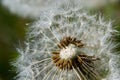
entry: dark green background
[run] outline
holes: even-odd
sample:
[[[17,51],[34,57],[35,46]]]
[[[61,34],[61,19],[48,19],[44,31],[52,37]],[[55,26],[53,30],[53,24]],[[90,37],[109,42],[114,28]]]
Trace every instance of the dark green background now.
[[[16,74],[15,69],[14,67],[10,65],[10,62],[14,60],[16,57],[17,59],[18,54],[16,50],[15,51],[16,45],[17,45],[19,41],[24,41],[25,39],[25,31],[26,33],[25,28],[28,27],[24,24],[32,22],[34,20],[30,19],[21,17],[15,14],[8,12],[10,11],[6,9],[6,8],[1,5],[1,2],[0,5],[0,80],[13,80],[13,78]],[[112,25],[114,25],[116,29],[120,31],[120,3],[115,3],[117,4],[110,4],[100,8],[98,8],[95,10],[92,11],[97,12],[95,11],[100,12],[101,12],[103,16],[107,17],[106,18],[106,19],[110,19],[115,20],[114,24]],[[117,42],[120,42],[120,35],[118,35],[115,37]],[[118,49],[119,51],[119,48]]]
[[[25,31],[26,25],[24,24],[31,22],[31,20],[29,19],[23,18],[9,12],[10,11],[5,8],[1,6],[3,5],[0,4],[0,80],[13,80],[13,78],[16,74],[15,72],[15,68],[11,66],[10,65],[10,61],[11,63],[13,59],[14,60],[18,55],[17,51],[15,49],[19,41],[24,41],[25,35]]]

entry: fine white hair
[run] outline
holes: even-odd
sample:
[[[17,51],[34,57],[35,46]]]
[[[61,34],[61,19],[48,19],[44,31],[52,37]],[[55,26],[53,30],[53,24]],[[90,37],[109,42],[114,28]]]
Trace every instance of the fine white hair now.
[[[42,13],[38,21],[33,23],[29,29],[26,35],[26,39],[25,46],[18,48],[18,53],[19,51],[20,55],[16,62],[16,63],[13,64],[17,67],[18,73],[17,80],[41,80],[39,79],[48,80],[56,80],[56,79],[60,80],[65,79],[69,80],[69,79],[73,80],[77,80],[79,78],[75,79],[80,75],[77,74],[75,69],[69,71],[63,70],[58,69],[54,64],[51,59],[51,52],[58,51],[60,50],[57,45],[63,37],[68,36],[74,37],[83,41],[81,42],[85,44],[85,46],[79,50],[89,55],[94,55],[100,58],[100,63],[96,63],[96,69],[103,79],[110,80],[118,80],[119,78],[119,73],[118,75],[120,69],[117,68],[118,65],[114,59],[117,59],[116,55],[112,52],[112,49],[116,47],[118,45],[113,44],[112,39],[112,33],[118,32],[112,29],[112,22],[110,21],[105,21],[104,18],[98,15],[90,15],[88,11],[84,8],[79,6],[80,7],[74,6],[76,5],[71,3],[68,5],[62,5],[54,10],[52,10]],[[75,52],[74,50],[73,48],[73,52]],[[47,13],[49,12],[50,14]],[[110,56],[113,55],[115,56]]]

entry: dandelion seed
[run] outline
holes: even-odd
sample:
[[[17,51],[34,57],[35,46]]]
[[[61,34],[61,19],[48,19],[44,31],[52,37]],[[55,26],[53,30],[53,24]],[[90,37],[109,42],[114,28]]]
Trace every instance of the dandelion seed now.
[[[50,16],[46,15],[41,16],[39,21],[33,24],[30,28],[27,34],[27,39],[26,43],[27,43],[26,47],[23,51],[20,47],[19,53],[20,51],[21,55],[17,62],[16,61],[15,66],[17,66],[19,74],[18,73],[17,79],[19,80],[23,79],[24,80],[76,80],[100,80],[104,79],[108,80],[111,76],[110,71],[112,72],[111,68],[108,68],[113,64],[110,64],[111,59],[112,59],[110,55],[112,54],[111,51],[114,47],[111,41],[111,33],[116,32],[112,29],[112,25],[108,22],[104,21],[104,19],[95,15],[89,15],[87,11],[83,8],[73,7],[73,5],[71,9],[71,7],[67,5],[68,8],[65,7],[59,8],[62,11],[56,12],[58,11],[52,11],[54,12]]]

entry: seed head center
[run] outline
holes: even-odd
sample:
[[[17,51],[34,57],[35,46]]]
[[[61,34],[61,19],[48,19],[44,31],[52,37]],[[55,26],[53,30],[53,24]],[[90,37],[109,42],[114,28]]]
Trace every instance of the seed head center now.
[[[60,54],[60,58],[63,59],[67,59],[74,58],[76,56],[77,52],[77,47],[76,49],[75,45],[71,44],[65,48],[61,49]]]
[[[57,52],[57,51],[51,53],[53,54],[52,59],[55,65],[56,66],[61,69],[66,69],[70,70],[73,69],[73,66],[76,70],[76,68],[80,68],[78,69],[80,70],[85,68],[89,68],[87,70],[90,68],[93,68],[93,62],[99,59],[97,58],[96,58],[93,56],[86,55],[85,53],[80,51],[80,47],[81,48],[85,45],[80,41],[82,40],[77,40],[76,38],[72,37],[63,37],[65,38],[61,39],[60,44],[59,42],[58,46],[60,49],[61,50]],[[85,69],[85,73],[84,70],[81,70],[84,72],[82,73],[88,74],[88,71],[87,73]]]

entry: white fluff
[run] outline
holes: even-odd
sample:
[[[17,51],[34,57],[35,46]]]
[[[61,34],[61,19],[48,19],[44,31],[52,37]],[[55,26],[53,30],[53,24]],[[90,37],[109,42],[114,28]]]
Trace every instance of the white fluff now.
[[[118,80],[119,76],[118,72],[120,72],[120,70],[115,67],[111,67],[114,65],[111,63],[115,62],[115,64],[117,64],[115,60],[113,61],[114,56],[111,56],[111,54],[116,55],[112,53],[111,52],[113,48],[115,48],[116,45],[112,43],[111,37],[111,33],[117,32],[116,31],[112,29],[112,24],[109,20],[108,22],[104,20],[101,16],[93,15],[89,15],[88,11],[85,9],[81,7],[75,6],[76,5],[71,3],[68,5],[62,5],[58,8],[52,11],[47,11],[51,13],[48,15],[47,13],[41,14],[40,18],[37,22],[33,23],[29,29],[27,34],[26,37],[25,47],[21,47],[17,49],[19,50],[20,56],[14,65],[16,66],[19,73],[17,77],[17,80],[44,80],[54,80],[58,79],[59,80],[63,79],[67,80],[71,79],[72,80],[76,80],[77,75],[75,70],[74,69],[70,71],[62,70],[62,71],[57,68],[54,64],[51,59],[51,55],[50,53],[54,51],[60,51],[60,50],[57,45],[63,37],[68,36],[75,37],[79,40],[81,40],[85,44],[84,48],[83,48],[79,50],[89,55],[95,55],[95,56],[100,58],[101,59],[101,63],[96,63],[96,68],[99,73],[104,74],[101,78],[108,80]],[[72,57],[76,55],[76,49],[73,47],[69,46],[66,50],[61,50],[60,54],[62,58],[66,59]],[[110,76],[113,74],[118,74],[114,76]],[[116,71],[117,69],[117,72],[113,72]],[[117,59],[116,56],[115,59]],[[70,53],[72,52],[73,54]]]

